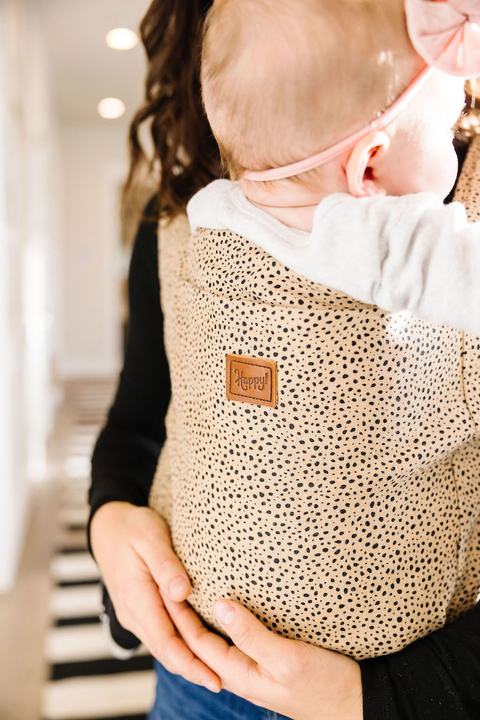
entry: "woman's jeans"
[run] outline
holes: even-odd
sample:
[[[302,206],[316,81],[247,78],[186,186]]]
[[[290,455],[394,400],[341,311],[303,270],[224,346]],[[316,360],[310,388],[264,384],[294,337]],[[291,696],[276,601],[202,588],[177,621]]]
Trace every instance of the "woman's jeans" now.
[[[159,662],[155,660],[155,667],[157,675],[157,684],[155,704],[148,716],[148,720],[289,720],[284,716],[258,707],[247,701],[224,690],[217,694],[213,693],[202,687],[191,683],[178,676],[167,672]]]

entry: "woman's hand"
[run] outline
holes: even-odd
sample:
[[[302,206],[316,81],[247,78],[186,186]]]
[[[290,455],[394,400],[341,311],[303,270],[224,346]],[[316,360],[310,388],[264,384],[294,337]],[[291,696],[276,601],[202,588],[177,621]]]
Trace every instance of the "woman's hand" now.
[[[282,638],[269,631],[253,614],[237,603],[223,600],[215,604],[214,611],[225,632],[231,637],[236,646],[230,646],[223,638],[208,631],[187,603],[170,603],[167,599],[166,606],[175,624],[185,641],[196,655],[219,674],[224,688],[255,704],[297,720],[363,720],[361,675],[358,663],[351,659],[338,653],[301,642]]]
[[[176,608],[179,601],[185,600],[191,589],[188,575],[172,549],[167,524],[151,509],[122,502],[112,502],[104,505],[95,513],[91,525],[91,544],[94,555],[113,603],[120,624],[139,638],[153,655],[171,672],[182,675],[185,679],[217,691],[221,690],[221,684],[216,674],[194,655],[178,635],[165,608],[164,599],[168,599],[172,608]]]

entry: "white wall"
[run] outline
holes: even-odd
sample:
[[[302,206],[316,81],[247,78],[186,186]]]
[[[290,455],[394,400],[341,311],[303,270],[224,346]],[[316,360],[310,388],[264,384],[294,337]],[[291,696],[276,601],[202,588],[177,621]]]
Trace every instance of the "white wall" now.
[[[119,277],[123,261],[118,223],[118,190],[126,175],[128,117],[118,121],[101,121],[93,112],[97,99],[90,92],[91,76],[85,77],[83,102],[90,112],[79,122],[59,115],[59,101],[66,88],[72,97],[78,97],[77,76],[84,77],[86,39],[81,40],[77,60],[63,76],[56,71],[69,38],[52,53],[59,31],[77,33],[69,15],[74,4],[40,0],[0,0],[0,593],[13,585],[27,521],[31,484],[47,477],[46,449],[59,389],[58,379],[111,376],[119,372],[121,364],[121,310]],[[128,102],[130,116],[139,102],[144,75],[142,55],[124,57],[106,49],[103,35],[123,7],[132,15],[126,26],[140,20],[141,8],[127,0],[108,0],[111,18],[104,18],[96,30],[93,46],[110,71],[104,79],[105,91],[121,81],[126,71],[139,79],[126,84],[134,89]],[[96,23],[84,17],[85,2],[74,3],[86,33]],[[60,27],[54,23],[61,8],[66,25]],[[90,11],[104,12],[97,2],[89,0]],[[44,13],[46,7],[53,11],[46,19]]]
[[[36,0],[0,0],[0,356],[0,591],[8,589],[13,583],[21,549],[27,515],[30,483],[44,478],[46,473],[46,445],[53,414],[53,398],[50,362],[52,356],[54,309],[57,293],[55,277],[52,271],[58,238],[55,220],[58,199],[51,188],[59,184],[58,145],[44,49],[38,27]]]
[[[103,125],[63,125],[61,133],[64,183],[64,213],[62,251],[63,301],[62,344],[59,365],[62,377],[67,378],[112,376],[119,372],[121,364],[121,314],[119,269],[121,249],[118,222],[118,189],[126,177],[127,165],[126,127],[124,123],[117,125],[110,120]]]
[[[28,441],[28,478],[35,480],[44,480],[47,470],[46,442],[53,425],[54,407],[52,364],[55,352],[55,326],[60,288],[59,278],[56,267],[60,241],[60,225],[62,197],[60,190],[62,184],[60,158],[59,132],[43,37],[40,29],[38,0],[24,0],[22,4],[24,12],[21,83],[24,110],[22,115],[23,157],[22,214],[24,220],[24,241],[22,271],[22,295],[26,345],[25,360],[25,425]]]

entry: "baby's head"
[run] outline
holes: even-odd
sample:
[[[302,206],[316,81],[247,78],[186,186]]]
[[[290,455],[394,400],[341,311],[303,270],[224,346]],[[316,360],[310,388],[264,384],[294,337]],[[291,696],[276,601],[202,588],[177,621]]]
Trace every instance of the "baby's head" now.
[[[406,88],[423,67],[423,62],[411,45],[406,28],[403,0],[216,0],[206,22],[202,69],[203,96],[207,115],[232,179],[241,179],[245,171],[260,171],[293,163],[320,152],[365,126],[381,114]],[[428,189],[442,193],[448,181],[438,182],[438,173],[430,173],[436,187],[426,187],[418,180],[412,184],[412,166],[399,167],[405,160],[405,151],[400,142],[410,141],[421,131],[431,135],[430,121],[442,124],[442,119],[432,115],[432,100],[445,104],[445,83],[451,99],[453,86],[456,100],[446,115],[448,123],[443,139],[461,110],[461,83],[436,72],[406,110],[385,129],[392,143],[385,155],[397,156],[397,165],[392,169],[392,185],[384,189],[389,195]],[[345,172],[345,157],[291,179],[265,183],[251,183],[253,195],[258,186],[276,196],[295,185],[324,195],[339,191],[349,192]],[[404,184],[402,174],[408,174],[409,180]]]

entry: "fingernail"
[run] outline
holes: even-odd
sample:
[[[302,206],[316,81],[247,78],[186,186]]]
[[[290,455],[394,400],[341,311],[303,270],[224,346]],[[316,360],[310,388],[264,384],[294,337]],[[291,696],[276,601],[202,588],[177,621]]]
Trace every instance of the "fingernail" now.
[[[234,617],[235,613],[235,608],[229,602],[225,601],[221,601],[216,603],[214,607],[214,613],[219,622],[225,625],[230,624]]]
[[[212,683],[208,681],[203,682],[202,680],[202,686],[214,693],[218,693],[220,692],[220,688]]]
[[[172,596],[177,597],[184,597],[188,590],[188,584],[184,577],[178,576],[172,580],[169,586],[169,590]]]

